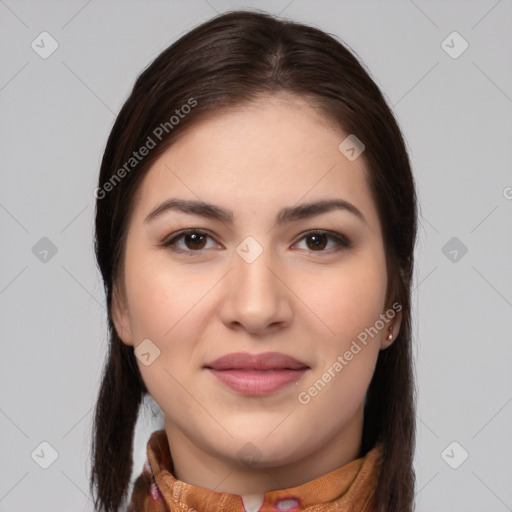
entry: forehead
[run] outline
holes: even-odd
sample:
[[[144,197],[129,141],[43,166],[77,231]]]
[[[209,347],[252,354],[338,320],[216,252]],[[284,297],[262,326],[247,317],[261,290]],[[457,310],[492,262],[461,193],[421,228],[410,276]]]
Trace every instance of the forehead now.
[[[309,101],[291,94],[262,96],[256,100],[217,113],[192,124],[152,165],[140,186],[138,203],[146,210],[171,195],[234,206],[233,210],[249,206],[264,211],[278,204],[292,205],[300,201],[328,197],[338,197],[358,203],[370,218],[376,214],[367,181],[367,171],[364,157],[350,162],[337,148],[348,135]]]

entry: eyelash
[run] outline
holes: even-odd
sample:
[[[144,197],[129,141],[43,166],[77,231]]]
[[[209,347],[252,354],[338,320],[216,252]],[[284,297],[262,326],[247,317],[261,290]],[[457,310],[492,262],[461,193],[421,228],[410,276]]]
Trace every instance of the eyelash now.
[[[201,253],[207,249],[191,250],[186,250],[179,248],[175,245],[178,240],[182,239],[185,235],[195,234],[208,237],[213,238],[208,232],[198,229],[189,229],[178,232],[165,240],[159,245],[162,247],[167,248],[175,252],[184,254],[188,256],[194,256]],[[343,235],[325,230],[313,229],[302,234],[301,238],[296,243],[297,243],[308,237],[316,235],[326,235],[328,238],[336,241],[339,246],[333,250],[338,251],[351,248],[352,244],[349,239]],[[307,252],[316,253],[329,253],[332,251],[323,249],[318,251],[310,250]]]

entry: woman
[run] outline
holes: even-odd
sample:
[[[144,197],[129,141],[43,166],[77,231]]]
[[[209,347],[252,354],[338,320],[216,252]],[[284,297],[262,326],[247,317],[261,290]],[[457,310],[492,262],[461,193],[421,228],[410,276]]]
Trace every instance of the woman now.
[[[192,30],[159,55],[138,78],[114,125],[104,153],[96,196],[96,253],[107,296],[110,344],[95,415],[91,482],[97,511],[114,511],[127,501],[130,511],[256,511],[285,510],[406,512],[413,510],[414,388],[411,356],[410,291],[416,230],[416,193],[402,134],[380,91],[358,61],[339,41],[319,30],[257,12],[237,11],[218,16]],[[163,411],[165,428],[153,433],[147,445],[148,460],[129,497],[133,435],[139,407],[148,392]]]

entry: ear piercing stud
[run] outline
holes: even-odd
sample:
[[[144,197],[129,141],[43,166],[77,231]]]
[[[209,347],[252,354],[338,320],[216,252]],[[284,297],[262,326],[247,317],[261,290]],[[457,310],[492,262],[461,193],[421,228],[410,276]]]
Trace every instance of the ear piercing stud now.
[[[387,338],[390,342],[393,338],[393,336],[392,327],[389,328],[390,333],[388,334]]]

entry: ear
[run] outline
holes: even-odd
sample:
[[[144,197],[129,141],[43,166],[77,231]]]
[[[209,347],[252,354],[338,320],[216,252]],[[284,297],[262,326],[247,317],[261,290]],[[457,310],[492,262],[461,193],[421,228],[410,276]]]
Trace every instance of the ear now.
[[[388,308],[384,314],[389,320],[388,322],[382,331],[382,333],[380,345],[380,349],[383,350],[391,346],[397,337],[399,333],[402,319],[402,309],[401,305],[397,302],[395,302],[392,307]],[[388,338],[391,334],[391,339]]]
[[[122,342],[130,346],[134,345],[129,314],[125,301],[120,295],[116,287],[112,296],[112,306],[111,306],[113,322],[117,333]]]

